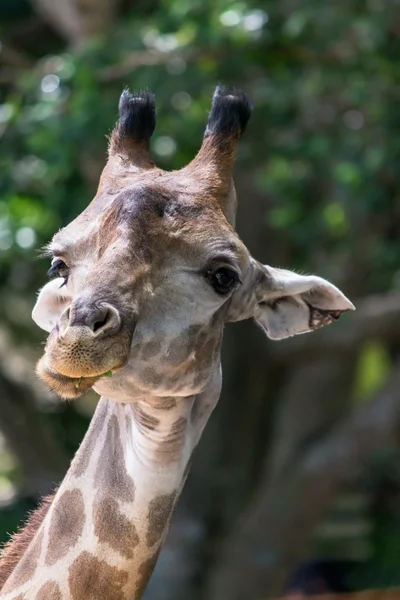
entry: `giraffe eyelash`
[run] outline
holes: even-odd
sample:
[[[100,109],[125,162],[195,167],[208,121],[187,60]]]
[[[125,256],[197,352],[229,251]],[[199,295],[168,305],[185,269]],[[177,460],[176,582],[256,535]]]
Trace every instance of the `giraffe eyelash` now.
[[[48,277],[51,279],[58,277],[62,277],[64,280],[64,285],[67,283],[69,275],[69,268],[63,260],[58,258],[54,258],[52,262],[51,266],[47,273]]]

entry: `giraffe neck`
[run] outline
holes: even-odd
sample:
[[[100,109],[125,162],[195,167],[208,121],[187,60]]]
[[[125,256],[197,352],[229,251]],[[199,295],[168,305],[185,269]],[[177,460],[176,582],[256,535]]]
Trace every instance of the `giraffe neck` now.
[[[221,381],[219,376],[202,395],[183,398],[150,398],[126,404],[121,404],[101,398],[88,431],[63,481],[43,522],[25,553],[0,592],[0,600],[135,600],[141,598],[154,567],[168,528],[171,515],[185,478],[190,457],[219,395]]]

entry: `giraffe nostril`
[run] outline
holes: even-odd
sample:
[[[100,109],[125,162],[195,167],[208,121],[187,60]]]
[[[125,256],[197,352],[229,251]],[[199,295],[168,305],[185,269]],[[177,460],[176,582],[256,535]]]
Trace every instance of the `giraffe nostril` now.
[[[93,324],[92,328],[95,333],[102,328],[107,324],[109,313],[108,309],[107,311],[103,318],[96,320]]]
[[[89,325],[95,335],[105,334],[110,335],[117,332],[119,330],[121,323],[121,319],[119,313],[115,308],[110,305],[102,307],[102,312],[97,314]]]
[[[80,302],[76,302],[75,305],[71,306],[71,310],[65,311],[63,318],[64,323],[63,335],[67,331],[72,330],[77,327],[86,327],[89,334],[89,329],[93,336],[105,335],[109,336],[115,333],[119,330],[121,323],[121,318],[118,310],[110,304],[94,304]]]

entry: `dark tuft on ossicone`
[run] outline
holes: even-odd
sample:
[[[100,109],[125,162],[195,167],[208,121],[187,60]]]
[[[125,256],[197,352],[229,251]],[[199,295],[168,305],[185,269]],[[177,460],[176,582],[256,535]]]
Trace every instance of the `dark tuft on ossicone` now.
[[[206,138],[212,134],[220,134],[224,136],[233,136],[240,137],[245,129],[253,108],[249,99],[245,93],[239,90],[234,89],[230,89],[224,86],[218,86],[215,91],[205,135]]]
[[[156,121],[156,112],[154,95],[150,91],[139,92],[138,94],[132,93],[126,88],[121,95],[119,103],[119,111],[120,117],[118,127],[118,134],[120,138],[131,138],[135,141],[148,141],[154,132]]]

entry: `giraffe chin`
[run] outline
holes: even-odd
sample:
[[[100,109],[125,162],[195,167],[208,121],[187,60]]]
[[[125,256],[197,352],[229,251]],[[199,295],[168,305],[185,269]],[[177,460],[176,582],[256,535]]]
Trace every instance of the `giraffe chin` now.
[[[84,395],[97,381],[101,376],[100,374],[92,377],[85,377],[75,378],[63,375],[50,367],[47,362],[45,357],[42,357],[38,362],[36,368],[36,373],[47,386],[58,395],[66,399],[76,399]]]

